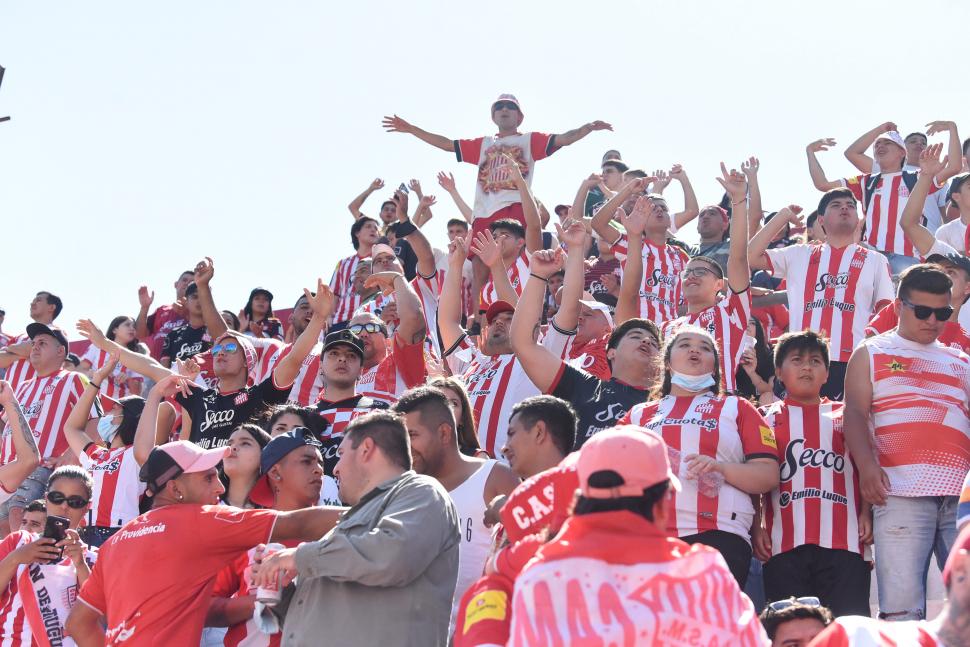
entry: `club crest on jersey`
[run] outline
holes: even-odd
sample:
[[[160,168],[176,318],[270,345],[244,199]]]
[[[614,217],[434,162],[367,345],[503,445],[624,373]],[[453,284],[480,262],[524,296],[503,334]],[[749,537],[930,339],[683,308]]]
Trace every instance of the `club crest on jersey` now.
[[[885,366],[889,371],[893,373],[902,372],[906,370],[907,366],[901,362],[899,358],[893,358],[891,362]]]
[[[694,411],[699,414],[704,415],[712,413],[714,409],[714,403],[709,401],[695,406]]]
[[[234,405],[239,406],[247,402],[249,398],[247,393],[244,392],[237,395],[234,399]]]

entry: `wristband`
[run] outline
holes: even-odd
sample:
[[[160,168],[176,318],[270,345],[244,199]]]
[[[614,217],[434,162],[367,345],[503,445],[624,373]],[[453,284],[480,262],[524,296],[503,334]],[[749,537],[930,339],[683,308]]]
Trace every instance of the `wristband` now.
[[[530,272],[530,276],[535,278],[547,284],[549,283],[549,279],[547,278],[542,277],[534,273]]]
[[[731,204],[732,206],[736,206],[742,203],[746,202],[746,198],[743,198],[737,202],[732,202]]]
[[[92,386],[98,390],[100,390],[101,385],[96,384],[92,381],[89,381],[87,384],[90,386]]]
[[[417,227],[409,220],[402,222],[398,222],[395,228],[396,234],[398,237],[403,238],[407,236],[412,234],[417,231]]]

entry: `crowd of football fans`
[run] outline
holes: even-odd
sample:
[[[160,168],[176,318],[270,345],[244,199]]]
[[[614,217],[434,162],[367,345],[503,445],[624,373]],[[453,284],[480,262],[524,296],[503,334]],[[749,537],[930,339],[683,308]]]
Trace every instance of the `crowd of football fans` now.
[[[597,120],[559,134],[520,131],[524,113],[515,95],[501,95],[490,107],[497,135],[451,140],[391,115],[382,124],[388,132],[408,134],[478,167],[474,199],[444,170],[436,178],[454,204],[443,205],[415,179],[392,189],[376,178],[350,205],[348,256],[337,261],[330,283],[294,284],[281,305],[266,288],[255,287],[243,309],[219,300],[219,275],[241,259],[203,259],[177,276],[172,303],[157,306],[153,290],[143,286],[110,322],[58,322],[63,305],[55,290],[36,292],[23,335],[0,334],[0,399],[4,422],[0,459],[0,644],[5,645],[745,645],[970,645],[970,305],[970,146],[951,121],[935,121],[903,138],[895,123],[880,124],[844,149],[858,176],[829,180],[818,157],[837,143],[827,138],[807,144],[807,176],[819,191],[818,205],[762,206],[757,157],[716,171],[720,203],[700,206],[685,167],[656,170],[609,150],[564,205],[543,204],[531,190],[536,163],[610,124]],[[927,601],[935,555],[946,599],[933,619]],[[447,212],[448,249],[434,249],[425,232],[442,225],[435,212]],[[699,242],[688,246],[677,235],[695,219]]]

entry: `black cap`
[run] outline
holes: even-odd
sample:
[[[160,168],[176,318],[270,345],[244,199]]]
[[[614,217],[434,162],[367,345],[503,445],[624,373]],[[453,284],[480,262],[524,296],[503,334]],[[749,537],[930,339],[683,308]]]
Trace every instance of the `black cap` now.
[[[65,356],[65,361],[69,361],[75,366],[79,366],[80,362],[80,358],[74,353],[70,352]]]
[[[952,200],[953,194],[961,189],[963,184],[970,178],[970,172],[964,172],[966,173],[961,173],[955,176],[951,179],[949,187],[946,194],[946,201],[948,202]]]
[[[194,281],[186,285],[185,292],[185,296],[187,297],[191,294],[197,294],[198,290],[198,284]]]
[[[108,400],[122,407],[124,413],[133,415],[139,418],[144,409],[146,401],[143,397],[133,395],[124,397],[120,399],[115,399],[102,395],[102,400]]]
[[[271,302],[273,299],[273,294],[268,290],[264,288],[260,287],[255,287],[251,292],[249,299],[250,304],[254,297],[261,294],[267,297]]]
[[[962,270],[970,277],[970,258],[962,254],[957,253],[939,254],[932,254],[926,258],[926,263],[947,263],[956,267]]]
[[[327,352],[330,348],[340,345],[344,345],[348,346],[355,351],[362,361],[364,356],[364,346],[363,342],[358,335],[347,329],[343,329],[338,331],[330,333],[326,336],[324,345],[321,352],[321,356]]]
[[[56,327],[50,327],[42,323],[34,322],[27,326],[26,331],[31,341],[38,335],[45,334],[54,337],[69,353],[69,343],[62,330]]]

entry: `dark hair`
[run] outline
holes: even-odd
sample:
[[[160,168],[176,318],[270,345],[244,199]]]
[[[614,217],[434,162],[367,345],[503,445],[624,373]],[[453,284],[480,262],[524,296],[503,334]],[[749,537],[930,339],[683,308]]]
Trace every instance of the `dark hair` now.
[[[440,389],[447,389],[455,393],[461,403],[462,411],[461,419],[456,420],[458,440],[460,450],[473,454],[482,448],[477,435],[477,430],[473,408],[468,397],[464,384],[460,381],[452,377],[439,376],[428,381],[428,385]]]
[[[386,457],[389,461],[406,470],[410,470],[412,466],[409,437],[402,416],[396,412],[386,411],[373,411],[351,421],[345,429],[345,438],[349,440],[352,447],[356,449],[364,439],[370,438]]]
[[[308,407],[304,407],[297,404],[282,404],[266,410],[262,419],[259,424],[267,433],[272,434],[272,428],[281,417],[285,415],[294,415],[300,418],[302,426],[306,427],[317,437],[321,436],[328,426],[328,422],[314,410]]]
[[[363,227],[369,222],[374,224],[379,227],[380,225],[376,220],[367,216],[363,216],[354,222],[351,228],[351,237],[353,246],[355,250],[359,249],[358,235]]]
[[[131,320],[134,324],[134,320],[130,317],[125,315],[120,315],[111,320],[105,334],[106,338],[115,342],[117,329],[125,322]],[[136,334],[125,346],[128,350],[139,353],[143,353],[143,352]]]
[[[964,156],[967,156],[970,152],[970,138],[968,138],[963,141],[962,146],[962,151]]]
[[[855,203],[857,202],[855,197],[851,190],[847,188],[834,188],[825,192],[818,203],[817,212],[819,216],[823,216],[830,202],[838,198],[846,198],[850,199]]]
[[[457,445],[457,434],[455,418],[445,393],[436,387],[426,386],[420,386],[405,391],[398,400],[390,409],[403,415],[415,412],[419,414],[420,423],[435,432],[443,424],[449,425],[452,431],[452,435]]]
[[[617,348],[624,337],[633,330],[643,330],[655,338],[659,346],[663,344],[663,336],[658,326],[652,321],[640,318],[630,318],[612,330],[609,336],[606,348],[608,350]],[[606,359],[611,370],[612,368],[612,360]]]
[[[918,136],[922,138],[925,144],[928,140],[926,134],[917,131],[907,134],[903,139],[904,142],[908,139],[913,136]]]
[[[629,169],[628,165],[618,160],[611,159],[606,161],[601,164],[601,169],[606,167],[610,167],[614,168],[622,174],[628,171]]]
[[[776,612],[770,608],[770,604],[763,610],[759,618],[763,627],[768,635],[769,639],[774,640],[778,628],[784,623],[800,619],[816,619],[826,627],[834,621],[833,613],[825,606],[811,606],[798,602],[793,599],[792,605]]]
[[[57,319],[63,308],[63,303],[61,298],[48,291],[38,291],[37,296],[44,295],[47,303],[55,307],[53,319]]]
[[[462,219],[458,218],[453,218],[448,220],[445,227],[450,227],[454,225],[461,226],[466,232],[469,228],[468,222]]]
[[[227,314],[231,322],[231,328],[237,332],[240,332],[240,320],[236,314],[229,310],[223,310],[219,313],[224,316]]]
[[[36,499],[27,504],[23,512],[46,512],[46,503],[44,499]]]
[[[59,479],[71,479],[79,481],[83,484],[87,498],[91,499],[93,495],[94,482],[92,478],[86,470],[76,465],[64,465],[54,470],[49,477],[47,482],[46,491],[50,491],[54,483]]]
[[[270,442],[271,437],[263,428],[256,424],[248,422],[239,425],[233,429],[233,433],[236,431],[241,430],[245,431],[254,439],[261,449],[265,447]]]
[[[195,274],[194,270],[186,270],[179,274],[179,280],[187,274],[193,277],[194,279]]]
[[[131,446],[134,441],[141,414],[140,410],[137,414],[122,406],[122,420],[118,428],[117,433],[125,446]],[[136,398],[139,396],[127,396]]]
[[[755,344],[754,348],[756,357],[755,373],[763,380],[770,383],[771,378],[775,376],[772,353],[767,341],[764,329],[760,321],[753,317],[750,321],[755,327]],[[756,399],[758,394],[750,377],[744,369],[745,368],[738,366],[735,376],[737,394],[745,398]]]
[[[907,268],[901,273],[898,288],[897,295],[900,300],[909,300],[912,291],[919,291],[937,295],[949,294],[952,287],[952,281],[938,265],[934,264],[921,263]]]
[[[514,405],[509,418],[509,423],[515,415],[519,415],[521,424],[525,427],[530,428],[540,421],[544,422],[552,437],[554,443],[564,457],[571,452],[575,444],[577,432],[577,415],[570,403],[550,395],[540,395],[527,398]]]
[[[646,178],[648,175],[644,170],[640,169],[630,169],[624,172],[624,180],[628,180],[631,178],[635,179],[639,179]]]
[[[818,332],[811,330],[802,330],[804,331],[786,333],[777,342],[774,355],[774,364],[776,368],[780,368],[785,360],[790,354],[804,352],[818,352],[822,357],[825,365],[828,370],[830,361],[828,343],[826,339]]]
[[[558,276],[564,278],[565,274],[564,270],[560,270],[553,272],[549,277],[550,279],[555,276]]]
[[[269,301],[269,306],[265,318],[268,319],[274,318],[274,314],[272,306],[272,295],[266,290],[259,288],[252,290],[244,310],[246,316],[252,319],[253,316],[252,305],[255,296],[260,295],[266,296]]]
[[[806,228],[810,229],[816,222],[819,216],[818,210],[814,210],[808,215],[806,219]]]
[[[704,255],[697,255],[690,258],[690,262],[698,260],[709,264],[714,269],[717,274],[719,279],[725,278],[725,273],[723,268],[719,262],[712,257]]]
[[[710,392],[717,396],[721,394],[720,351],[716,339],[706,330],[692,325],[680,327],[665,343],[663,352],[664,374],[662,383],[653,389],[650,399],[658,399],[671,393],[671,371],[669,365],[673,347],[678,338],[685,334],[696,334],[705,337],[712,343],[714,351],[714,364],[713,375],[715,384],[710,387]]]
[[[603,499],[578,496],[573,511],[573,516],[579,516],[604,512],[623,511],[632,512],[652,522],[654,521],[654,509],[658,503],[662,502],[670,487],[670,480],[666,480],[643,489],[643,496],[631,496]],[[623,479],[618,473],[612,470],[605,470],[592,473],[589,478],[589,484],[595,487],[617,487],[623,484]]]
[[[523,239],[525,238],[525,230],[521,223],[513,219],[505,218],[492,222],[489,226],[489,231],[494,235],[497,230],[504,230],[513,234],[516,238]]]
[[[382,212],[384,207],[385,206],[389,204],[396,208],[397,207],[397,203],[393,200],[386,200],[380,204],[380,209]]]

